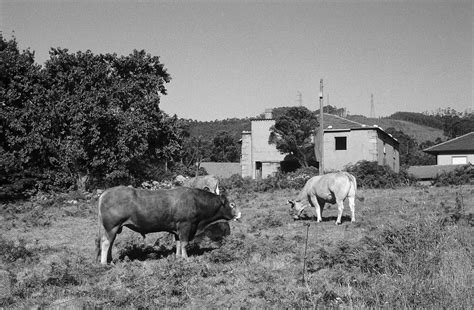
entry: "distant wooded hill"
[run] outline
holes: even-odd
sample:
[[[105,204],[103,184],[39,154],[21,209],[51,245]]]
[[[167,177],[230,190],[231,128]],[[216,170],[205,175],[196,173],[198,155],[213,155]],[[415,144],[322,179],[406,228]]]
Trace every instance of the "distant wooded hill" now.
[[[187,120],[185,121],[189,127],[190,137],[201,137],[205,140],[211,140],[215,137],[218,132],[223,131],[227,131],[232,137],[240,139],[243,131],[249,131],[251,128],[251,119],[249,118],[237,119],[236,117],[231,119],[220,120],[212,121],[203,121]]]
[[[403,132],[414,139],[419,143],[427,141],[434,141],[440,137],[443,141],[447,139],[439,120],[432,116],[424,115],[420,113],[398,112],[387,118],[370,118],[360,115],[353,115],[347,116],[348,119],[369,125],[377,125],[385,129],[392,127],[399,131]],[[250,130],[251,118],[245,118],[241,119],[235,118],[230,119],[211,121],[205,121],[185,120],[189,126],[190,135],[193,137],[201,137],[206,140],[211,140],[220,131],[226,131],[233,137],[240,139],[242,132]],[[410,119],[411,121],[403,119],[400,118]],[[276,108],[277,111],[282,108]],[[262,116],[260,114],[257,118]]]
[[[443,141],[447,139],[442,129],[436,128],[431,127],[414,123],[409,121],[402,120],[389,118],[368,118],[364,116],[359,115],[347,116],[348,119],[361,123],[369,125],[377,125],[384,130],[391,127],[397,129],[395,130],[401,131],[415,140],[419,143],[427,141],[435,141],[438,137]]]

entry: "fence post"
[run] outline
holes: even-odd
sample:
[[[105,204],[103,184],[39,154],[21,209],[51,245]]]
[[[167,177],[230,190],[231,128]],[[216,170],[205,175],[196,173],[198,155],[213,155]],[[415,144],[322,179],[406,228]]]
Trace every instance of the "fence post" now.
[[[305,272],[306,268],[307,250],[308,237],[309,231],[310,223],[304,223],[304,227],[305,225],[307,228],[305,244],[304,255],[303,273],[303,278],[302,280],[304,285],[305,281]]]

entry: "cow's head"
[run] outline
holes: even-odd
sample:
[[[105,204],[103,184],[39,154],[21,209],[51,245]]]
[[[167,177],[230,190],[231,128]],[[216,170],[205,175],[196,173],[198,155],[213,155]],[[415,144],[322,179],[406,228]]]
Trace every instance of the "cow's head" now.
[[[223,209],[226,219],[231,220],[239,220],[241,217],[241,212],[239,208],[233,202],[229,202],[229,201],[225,195],[220,195],[221,200],[223,207]]]
[[[288,200],[288,202],[287,202],[290,206],[290,215],[292,215],[295,220],[299,219],[302,213],[306,206],[306,205],[301,203],[300,201]]]

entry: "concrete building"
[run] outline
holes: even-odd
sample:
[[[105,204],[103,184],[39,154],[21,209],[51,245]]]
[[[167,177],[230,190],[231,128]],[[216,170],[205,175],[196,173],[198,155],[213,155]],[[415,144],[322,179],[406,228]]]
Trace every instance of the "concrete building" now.
[[[324,113],[324,164],[326,172],[332,171],[343,170],[346,166],[354,164],[362,160],[375,161],[380,165],[388,166],[395,172],[399,172],[400,167],[399,158],[399,142],[381,128],[376,125],[367,125],[356,122],[334,115]]]
[[[249,177],[256,179],[266,178],[276,172],[280,166],[281,161],[283,161],[285,156],[278,151],[275,146],[268,143],[270,132],[270,128],[275,124],[275,120],[272,117],[272,113],[270,109],[265,110],[265,119],[256,119],[251,121],[251,131],[243,131],[241,143],[242,141],[241,161],[242,177]]]
[[[436,145],[435,145],[424,150],[424,152],[437,156],[437,165],[451,165],[474,164],[474,131],[469,133],[461,136]]]
[[[399,172],[399,142],[377,125],[371,126],[352,121],[335,115],[324,114],[324,148],[325,172],[341,170],[346,166],[354,164],[361,160],[375,161],[382,165],[386,165],[396,172]],[[266,110],[264,119],[251,120],[251,131],[242,132],[242,149],[241,162],[242,176],[255,179],[268,177],[277,171],[286,155],[279,152],[274,145],[268,143],[271,128],[275,123],[270,110]]]

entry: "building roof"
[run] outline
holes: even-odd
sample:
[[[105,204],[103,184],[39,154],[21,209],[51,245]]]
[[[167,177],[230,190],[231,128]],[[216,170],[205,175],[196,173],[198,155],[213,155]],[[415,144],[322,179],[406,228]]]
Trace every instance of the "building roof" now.
[[[431,165],[427,166],[410,166],[407,170],[408,173],[412,175],[416,178],[420,180],[426,180],[433,179],[438,175],[439,175],[443,173],[448,173],[457,169],[464,166],[465,165]]]
[[[377,125],[368,125],[353,121],[337,115],[332,114],[324,113],[324,120],[323,118],[324,126],[324,131],[326,132],[330,131],[345,130],[377,130],[388,136],[392,139],[397,143],[399,143],[397,139],[390,134],[386,132],[382,128]],[[274,121],[274,118],[266,118],[262,119],[255,119],[251,121]],[[251,132],[249,132],[242,132],[247,134]],[[319,120],[319,113],[318,115],[318,122]]]
[[[377,125],[368,125],[364,124],[344,118],[336,115],[324,113],[324,131],[326,132],[330,131],[347,130],[376,130],[383,133],[390,138],[396,143],[400,142],[390,134],[386,132],[380,127]]]
[[[367,125],[347,119],[336,115],[324,113],[324,118],[323,120],[325,129],[347,129],[362,128],[367,126]],[[318,116],[319,118],[319,113]]]
[[[435,145],[424,150],[424,152],[434,154],[442,153],[457,152],[461,151],[463,152],[470,151],[474,152],[474,132],[469,132],[471,133],[466,134],[439,144]]]

